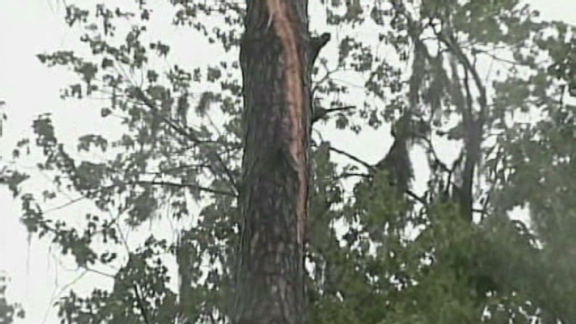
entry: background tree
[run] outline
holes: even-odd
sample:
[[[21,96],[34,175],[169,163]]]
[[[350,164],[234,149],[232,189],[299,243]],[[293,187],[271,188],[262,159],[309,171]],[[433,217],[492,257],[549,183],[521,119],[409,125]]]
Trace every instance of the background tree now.
[[[570,79],[553,71],[575,30],[564,23],[540,21],[536,12],[518,1],[382,1],[310,2],[319,8],[334,36],[314,69],[310,102],[319,110],[356,106],[327,115],[328,123],[315,123],[312,131],[310,201],[305,255],[310,323],[393,323],[528,322],[536,318],[542,323],[576,323],[570,301],[573,264],[566,256],[572,251],[570,207],[573,133],[572,108],[563,92]],[[87,55],[64,50],[38,56],[47,66],[62,65],[77,73],[80,80],[62,92],[65,98],[106,97],[107,103],[100,114],[123,131],[122,135],[86,134],[75,148],[60,140],[49,114],[40,116],[34,123],[35,140],[19,142],[20,151],[30,145],[38,147],[45,158],[39,167],[54,178],[55,187],[42,192],[42,201],[23,183],[17,186],[25,213],[22,220],[31,233],[49,237],[84,270],[102,272],[103,267],[112,267],[113,289],[96,289],[86,297],[72,292],[57,303],[63,323],[164,323],[184,317],[191,322],[225,322],[233,315],[234,306],[226,301],[233,287],[241,216],[236,201],[241,175],[242,107],[238,52],[247,12],[244,3],[173,1],[175,25],[190,26],[228,54],[223,61],[204,67],[171,66],[163,72],[157,58],[170,58],[171,46],[145,37],[155,8],[139,3],[128,10],[100,5],[91,10],[72,5],[66,7],[66,22],[85,33],[81,40],[90,50]],[[339,129],[357,132],[393,124],[396,150],[382,151],[382,163],[372,164],[339,148],[324,137],[330,121]],[[76,193],[83,200],[93,203],[95,209],[74,223],[48,214],[44,205]],[[180,221],[187,225],[175,241],[140,226],[160,218]],[[521,222],[508,217],[518,207],[529,209],[529,220]],[[426,179],[413,179],[411,163],[429,168]],[[170,259],[177,262],[178,289],[170,288]],[[127,231],[139,232],[144,238],[140,243],[127,240]],[[449,145],[462,149],[454,155],[441,149]],[[347,80],[365,80],[357,88]],[[538,117],[536,122],[523,121],[527,115]],[[259,29],[268,22],[257,19]]]

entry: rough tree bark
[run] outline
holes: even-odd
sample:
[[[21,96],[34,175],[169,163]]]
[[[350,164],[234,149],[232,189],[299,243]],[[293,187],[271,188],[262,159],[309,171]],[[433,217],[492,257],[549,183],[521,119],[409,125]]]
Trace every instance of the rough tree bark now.
[[[244,110],[243,114],[244,142],[243,170],[239,204],[242,217],[236,279],[235,300],[231,321],[236,324],[279,323],[301,324],[306,322],[306,308],[304,278],[304,238],[308,198],[308,147],[311,123],[311,106],[310,89],[311,67],[320,49],[330,38],[327,34],[317,38],[310,37],[307,14],[307,0],[247,0],[245,31],[241,45],[240,60],[243,76]]]

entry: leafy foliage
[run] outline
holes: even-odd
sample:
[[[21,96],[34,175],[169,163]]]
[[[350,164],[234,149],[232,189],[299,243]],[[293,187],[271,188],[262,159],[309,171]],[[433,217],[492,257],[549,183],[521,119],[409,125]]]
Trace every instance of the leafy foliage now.
[[[9,324],[14,323],[15,318],[24,318],[25,314],[23,309],[20,304],[16,303],[9,303],[6,298],[5,294],[7,287],[7,283],[8,279],[6,273],[0,271],[0,324]]]
[[[535,317],[542,323],[576,323],[576,316],[570,302],[574,297],[573,277],[576,266],[568,257],[575,250],[571,232],[574,220],[570,198],[576,190],[570,176],[574,171],[574,107],[563,102],[563,88],[573,89],[571,53],[573,26],[539,21],[538,14],[516,0],[379,1],[320,1],[326,12],[326,23],[342,30],[335,57],[321,57],[314,83],[315,104],[328,107],[344,106],[361,97],[354,112],[336,116],[335,127],[357,132],[395,122],[407,112],[427,124],[430,134],[412,144],[423,148],[431,171],[421,196],[411,191],[398,195],[386,172],[341,151],[315,133],[308,250],[308,284],[312,323],[527,323]],[[35,141],[21,142],[20,151],[34,143],[45,159],[37,166],[52,177],[56,188],[45,192],[42,202],[33,191],[12,190],[22,199],[23,221],[29,232],[48,237],[83,268],[93,270],[104,265],[116,268],[112,291],[97,289],[84,298],[73,291],[58,303],[62,323],[167,323],[184,316],[191,322],[222,322],[227,318],[238,228],[236,200],[240,178],[241,134],[241,86],[237,60],[218,62],[210,66],[187,68],[174,64],[164,71],[156,61],[170,58],[172,47],[158,40],[146,41],[147,26],[154,11],[142,4],[131,11],[98,5],[94,10],[68,5],[65,22],[85,32],[80,40],[91,52],[86,56],[67,50],[37,55],[43,64],[70,68],[79,78],[62,92],[65,99],[83,99],[104,95],[108,100],[100,115],[124,132],[115,139],[107,134],[84,134],[74,149],[58,137],[50,115],[40,115],[34,123]],[[170,1],[175,8],[174,25],[188,25],[226,52],[236,52],[242,29],[243,5],[229,1]],[[79,225],[49,215],[43,205],[72,192],[93,203],[98,211],[74,217],[85,220]],[[142,231],[143,224],[168,219],[189,223],[173,242],[154,232],[134,250],[126,250],[126,231]],[[438,143],[463,146],[460,158],[441,153]],[[510,220],[511,210],[529,207],[529,222]],[[378,32],[375,39],[345,31],[371,27]],[[356,93],[342,76],[366,79]],[[528,113],[539,116],[536,123],[517,122]],[[335,154],[351,157],[350,163],[336,163]],[[180,283],[176,289],[168,285],[177,273]],[[170,272],[168,265],[175,262],[178,270]],[[89,153],[97,153],[103,158],[94,160]],[[217,27],[210,28],[209,17]]]

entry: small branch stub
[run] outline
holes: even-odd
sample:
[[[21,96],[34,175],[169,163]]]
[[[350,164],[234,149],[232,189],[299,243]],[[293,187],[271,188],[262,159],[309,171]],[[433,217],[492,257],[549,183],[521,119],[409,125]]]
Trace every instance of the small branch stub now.
[[[309,62],[312,64],[314,63],[321,49],[330,41],[331,37],[332,36],[328,33],[324,33],[321,35],[316,37],[312,37],[310,40],[310,58]]]

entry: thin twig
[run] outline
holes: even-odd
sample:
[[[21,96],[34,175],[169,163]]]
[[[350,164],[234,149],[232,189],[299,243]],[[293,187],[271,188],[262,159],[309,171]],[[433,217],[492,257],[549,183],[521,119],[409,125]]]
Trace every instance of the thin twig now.
[[[151,185],[170,186],[182,188],[188,188],[195,189],[212,193],[234,197],[238,196],[235,193],[231,192],[214,189],[194,184],[186,183],[178,183],[162,181],[157,181],[137,180],[139,181],[134,181],[123,183],[129,185]]]
[[[150,324],[145,306],[141,297],[137,284],[134,284],[133,286],[135,293],[137,301],[138,307],[139,307],[145,324]]]

